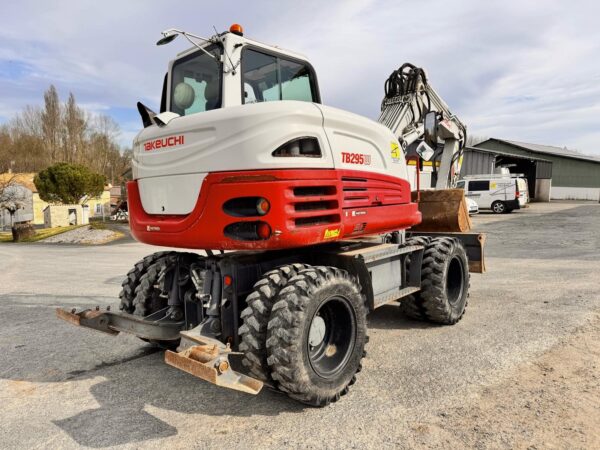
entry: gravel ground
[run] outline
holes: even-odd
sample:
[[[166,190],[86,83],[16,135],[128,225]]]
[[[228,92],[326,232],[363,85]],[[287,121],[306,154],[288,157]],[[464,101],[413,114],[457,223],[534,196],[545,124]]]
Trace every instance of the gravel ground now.
[[[118,243],[108,246],[0,245],[0,314],[3,324],[0,331],[0,448],[223,448],[464,448],[599,448],[600,402],[598,360],[600,294],[597,287],[600,268],[600,205],[591,203],[538,204],[510,215],[481,214],[473,219],[476,229],[488,233],[486,275],[472,275],[470,303],[463,321],[452,327],[439,327],[406,320],[394,305],[382,307],[369,316],[370,341],[363,371],[348,395],[338,403],[322,409],[307,408],[267,389],[256,397],[218,388],[163,364],[163,353],[130,336],[112,337],[68,325],[54,318],[53,307],[116,304],[122,277],[137,259],[158,249],[135,243]]]
[[[84,226],[48,238],[39,242],[55,244],[90,244],[94,245],[107,243],[122,236],[122,234],[109,229],[95,229],[88,226]]]

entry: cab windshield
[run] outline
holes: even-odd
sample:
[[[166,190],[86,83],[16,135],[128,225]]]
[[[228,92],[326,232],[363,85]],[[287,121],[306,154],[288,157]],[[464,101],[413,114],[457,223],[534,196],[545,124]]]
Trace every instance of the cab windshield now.
[[[200,50],[176,61],[173,65],[171,77],[171,101],[170,110],[182,116],[216,109],[221,107],[221,79],[222,75],[221,64]],[[212,45],[205,49],[220,60],[221,52],[220,46]]]

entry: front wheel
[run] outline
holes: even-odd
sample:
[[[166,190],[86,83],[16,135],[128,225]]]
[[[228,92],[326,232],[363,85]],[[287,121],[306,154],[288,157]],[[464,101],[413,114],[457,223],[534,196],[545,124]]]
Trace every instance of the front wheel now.
[[[507,208],[505,203],[501,201],[495,201],[491,206],[492,211],[497,214],[502,214],[507,212]]]
[[[274,304],[268,326],[267,343],[268,362],[273,379],[277,380],[279,388],[293,398],[311,406],[324,406],[337,400],[348,392],[349,386],[355,382],[356,373],[362,369],[361,361],[365,354],[364,348],[368,339],[365,302],[359,283],[345,271],[336,268],[319,266],[303,270],[280,291],[279,300]]]

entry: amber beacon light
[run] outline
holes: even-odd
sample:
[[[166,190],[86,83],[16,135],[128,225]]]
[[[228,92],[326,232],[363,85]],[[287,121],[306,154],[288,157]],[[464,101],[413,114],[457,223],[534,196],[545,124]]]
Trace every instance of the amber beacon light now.
[[[230,32],[240,36],[243,36],[243,27],[239,24],[235,23],[231,25],[229,30]]]

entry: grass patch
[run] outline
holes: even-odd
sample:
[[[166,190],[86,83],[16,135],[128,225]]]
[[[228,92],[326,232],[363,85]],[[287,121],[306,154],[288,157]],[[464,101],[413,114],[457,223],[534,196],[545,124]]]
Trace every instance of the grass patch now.
[[[10,232],[0,232],[0,242],[11,242],[12,240],[12,233]]]
[[[90,221],[90,223],[89,224],[91,229],[100,230],[104,230],[109,229],[109,228],[106,223],[107,222],[97,221]]]
[[[74,226],[40,229],[36,229],[33,237],[19,241],[22,242],[34,242],[54,236],[86,225],[72,225]],[[12,242],[12,232],[0,232],[0,242]]]

